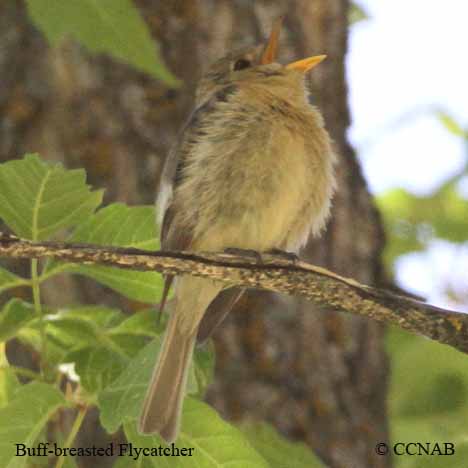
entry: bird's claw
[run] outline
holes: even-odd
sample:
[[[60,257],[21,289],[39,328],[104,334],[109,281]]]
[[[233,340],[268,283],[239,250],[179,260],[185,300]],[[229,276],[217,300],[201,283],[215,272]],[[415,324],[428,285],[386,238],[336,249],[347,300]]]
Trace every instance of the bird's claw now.
[[[251,249],[246,249],[231,247],[224,249],[224,253],[252,258],[256,260],[258,264],[263,264],[262,256],[261,255],[258,251]]]
[[[269,249],[266,253],[273,255],[292,262],[295,264],[299,261],[299,257],[296,253],[292,252],[285,251],[277,248]]]

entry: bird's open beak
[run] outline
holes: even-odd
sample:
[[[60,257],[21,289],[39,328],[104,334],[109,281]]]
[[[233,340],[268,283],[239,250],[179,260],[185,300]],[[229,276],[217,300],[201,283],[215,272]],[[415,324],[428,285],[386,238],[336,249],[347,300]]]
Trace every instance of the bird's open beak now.
[[[276,59],[278,52],[279,38],[283,20],[283,16],[277,18],[274,23],[272,29],[267,45],[260,60],[261,65],[273,63]]]
[[[323,61],[326,57],[326,55],[319,55],[296,61],[286,65],[286,69],[291,69],[301,71],[305,73],[310,70]]]

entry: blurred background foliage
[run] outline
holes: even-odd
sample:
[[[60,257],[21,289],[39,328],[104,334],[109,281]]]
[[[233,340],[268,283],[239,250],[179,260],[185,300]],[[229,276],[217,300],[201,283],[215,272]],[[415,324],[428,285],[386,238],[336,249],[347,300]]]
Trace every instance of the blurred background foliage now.
[[[389,394],[389,408],[392,442],[452,442],[456,448],[457,457],[424,457],[424,467],[459,467],[461,458],[468,459],[468,431],[466,424],[468,413],[468,361],[465,355],[446,346],[407,333],[392,327],[387,333],[388,349],[391,359],[391,382]],[[465,149],[465,164],[460,171],[444,180],[430,193],[424,196],[417,195],[401,187],[392,188],[377,196],[376,200],[383,218],[387,239],[384,255],[384,265],[392,276],[399,260],[416,252],[425,255],[436,243],[445,241],[455,248],[465,249],[468,244],[468,199],[462,185],[468,178],[468,128],[445,111],[436,111],[435,116],[453,138],[462,140]],[[446,283],[440,286],[448,304],[456,304],[461,311],[468,305],[468,289],[453,286],[448,278]],[[402,468],[416,468],[422,466],[417,457],[400,456],[395,458],[395,466]],[[459,286],[466,282],[466,277],[457,278]]]
[[[387,336],[392,370],[389,397],[389,409],[392,438],[394,442],[450,442],[455,444],[457,457],[445,457],[442,462],[440,457],[425,457],[424,466],[459,467],[460,459],[468,459],[468,431],[466,424],[468,413],[468,364],[466,355],[440,344],[407,333],[397,329],[389,329]],[[416,252],[427,253],[431,245],[438,241],[445,241],[462,248],[468,245],[468,199],[463,193],[461,182],[468,177],[468,130],[446,112],[438,111],[437,117],[442,125],[457,139],[462,139],[465,147],[465,165],[462,170],[443,181],[433,192],[425,196],[416,195],[405,189],[398,187],[389,190],[375,198],[383,217],[387,238],[384,260],[388,272],[393,272],[398,258]],[[442,286],[448,302],[459,304],[460,309],[468,304],[468,292],[462,289],[458,295],[448,282]],[[415,468],[421,466],[417,458],[400,456],[394,460],[398,468]],[[463,278],[459,278],[460,282],[467,281]]]
[[[419,252],[427,250],[431,242],[438,240],[445,240],[452,243],[462,245],[468,241],[468,199],[463,194],[460,186],[461,182],[468,178],[468,128],[464,129],[462,125],[446,112],[438,111],[437,117],[448,132],[452,134],[454,138],[462,139],[467,149],[465,165],[459,173],[453,175],[445,180],[431,193],[425,196],[418,196],[405,189],[398,187],[385,192],[377,197],[377,202],[383,217],[387,236],[387,242],[384,257],[385,265],[391,272],[398,257],[413,252]],[[463,303],[466,298],[460,298]]]
[[[399,113],[404,117],[394,120],[390,119],[377,136],[373,135],[367,143],[371,144],[386,134],[408,128],[422,117],[436,120],[449,137],[463,147],[463,161],[458,170],[440,179],[433,189],[422,194],[413,192],[410,188],[397,185],[381,191],[377,188],[375,198],[384,224],[386,239],[383,261],[387,274],[405,290],[421,293],[421,289],[414,286],[418,279],[410,274],[398,275],[406,267],[403,263],[417,256],[425,258],[427,268],[435,270],[443,264],[446,271],[439,271],[436,275],[439,281],[432,280],[434,291],[425,291],[424,296],[439,305],[468,311],[468,282],[465,270],[457,271],[455,264],[467,256],[468,238],[468,124],[441,104],[426,103],[414,112],[403,103]],[[455,444],[456,456],[451,457],[425,456],[394,456],[394,465],[399,468],[444,467],[460,468],[460,460],[468,459],[468,431],[466,424],[468,413],[468,361],[467,356],[449,347],[410,334],[399,329],[390,327],[387,332],[387,350],[390,356],[391,374],[388,403],[391,438],[392,442],[437,442],[441,444],[448,442]],[[356,21],[373,21],[372,13],[366,10],[371,2],[364,1],[349,14]],[[411,179],[414,165],[401,165],[401,171],[407,171],[407,179]],[[435,169],[427,165],[418,169],[430,175]],[[413,149],[406,147],[407,157],[415,157]],[[449,147],[446,154],[440,154],[441,160],[449,160]],[[384,172],[389,161],[383,161],[379,170]],[[372,170],[367,170],[367,176],[372,177]],[[439,261],[433,259],[435,251]],[[417,274],[417,268],[410,271]],[[365,145],[360,150],[367,150]]]
[[[106,53],[116,59],[127,63],[157,79],[161,80],[171,86],[176,86],[180,83],[167,68],[162,61],[157,44],[152,38],[145,21],[141,16],[132,0],[82,0],[78,2],[64,2],[60,0],[26,0],[29,15],[37,27],[47,38],[51,45],[58,46],[65,38],[72,37],[93,53]]]

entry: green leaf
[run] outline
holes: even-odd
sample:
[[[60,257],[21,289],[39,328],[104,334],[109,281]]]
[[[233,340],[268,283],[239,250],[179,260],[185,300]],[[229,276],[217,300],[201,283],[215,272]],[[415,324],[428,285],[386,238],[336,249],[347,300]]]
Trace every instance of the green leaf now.
[[[60,361],[75,363],[75,371],[79,375],[82,386],[90,393],[97,393],[115,379],[122,371],[128,362],[128,358],[115,342],[109,338],[108,334],[114,327],[119,325],[123,318],[123,314],[119,310],[98,306],[87,306],[68,309],[60,309],[57,314],[47,316],[46,334],[48,340],[64,351]]]
[[[407,253],[419,251],[423,250],[425,246],[418,237],[417,227],[420,221],[415,219],[416,214],[412,208],[416,201],[414,196],[408,192],[402,189],[393,189],[376,198],[376,200],[383,216],[383,220],[388,239],[384,253],[384,257],[385,263],[388,267],[392,266],[396,258]]]
[[[196,382],[196,386],[194,385],[192,390],[188,392],[196,395],[202,399],[208,387],[212,382],[214,377],[215,363],[215,352],[213,343],[210,340],[209,344],[195,349],[194,358],[195,365],[193,366],[194,378],[194,382]]]
[[[363,7],[354,2],[353,2],[349,5],[348,14],[348,24],[352,25],[358,22],[369,19],[369,17],[367,13],[363,8]]]
[[[204,403],[189,397],[185,399],[182,419],[181,432],[176,444],[179,449],[185,448],[192,456],[184,456],[172,457],[167,460],[167,466],[208,468],[226,466],[233,468],[266,468],[270,466],[265,460],[252,446],[240,430],[223,420],[214,409]],[[124,423],[124,428],[127,439],[136,447],[156,447],[164,443],[158,436],[148,436],[140,435],[136,429],[136,421]],[[148,467],[165,466],[160,464],[163,457],[147,457]]]
[[[28,154],[21,160],[13,160],[0,165],[0,217],[20,237],[35,240],[47,239],[60,230],[71,227],[83,221],[90,216],[101,202],[103,191],[91,192],[89,186],[85,182],[85,170],[65,170],[60,164],[46,164],[36,155]]]
[[[144,250],[153,251],[159,248],[156,230],[156,214],[154,206],[134,206],[130,207],[120,203],[115,203],[102,208],[91,217],[79,225],[71,237],[70,241],[75,242],[85,242],[94,244],[131,247]]]
[[[450,115],[444,111],[437,111],[436,114],[439,120],[442,124],[449,132],[458,137],[467,138],[468,136],[468,132],[464,130],[460,124]]]
[[[19,388],[20,384],[14,372],[10,367],[5,353],[5,343],[0,343],[0,409],[6,406],[11,400],[15,391]]]
[[[178,81],[166,68],[162,62],[157,46],[137,9],[130,0],[82,0],[78,1],[48,0],[27,0],[28,10],[31,17],[52,44],[56,45],[65,37],[69,35],[76,39],[94,53],[104,52],[119,60],[123,61],[173,86],[179,85]]]
[[[110,330],[110,336],[119,334],[124,335],[138,335],[148,337],[154,337],[160,335],[164,330],[163,322],[158,325],[156,311],[153,309],[146,309],[132,314],[115,327]]]
[[[68,353],[64,358],[64,362],[75,362],[75,372],[79,375],[81,384],[89,393],[94,394],[102,390],[118,377],[124,369],[128,363],[128,359],[121,354],[103,346],[87,346]]]
[[[155,209],[151,206],[139,206],[131,207],[121,204],[112,204],[100,210],[77,228],[69,241],[106,245],[129,247],[153,251],[158,249],[158,243],[156,237]],[[135,271],[103,266],[60,264],[56,262],[51,262],[46,269],[46,275],[49,277],[59,272],[67,271],[87,276],[99,282],[131,299],[147,303],[156,303],[161,296],[163,287],[162,277],[159,273]]]
[[[150,304],[158,302],[163,290],[161,275],[158,273],[127,270],[110,267],[96,266],[80,265],[70,271],[89,277],[130,299]]]
[[[42,353],[42,339],[37,325],[38,321],[35,320],[31,325],[23,328],[19,331],[17,337],[20,342],[34,349],[38,353]],[[63,358],[66,353],[62,346],[47,338],[46,346],[47,344],[47,356],[48,368],[52,370],[63,363]]]
[[[6,290],[25,285],[29,284],[28,280],[27,280],[16,275],[1,267],[0,268],[0,294]]]
[[[75,459],[69,456],[67,457],[66,457],[63,465],[62,468],[78,468],[78,466],[76,463]],[[62,442],[60,446],[64,446]]]
[[[45,326],[46,336],[48,341],[47,345],[48,351],[55,349],[59,354],[57,358],[62,359],[64,354],[73,349],[88,346],[96,346],[107,340],[106,334],[108,329],[122,320],[123,314],[117,310],[99,306],[86,306],[68,309],[63,308],[56,311],[52,310],[48,311],[45,317]],[[36,349],[40,349],[38,341],[39,339],[40,324],[39,320],[35,320],[28,324],[28,328],[21,331],[20,337],[23,338]],[[113,342],[109,342],[111,346]]]
[[[120,334],[109,334],[110,341],[113,343],[115,349],[118,349],[120,353],[124,355],[128,358],[132,359],[148,344],[148,340],[145,336],[137,335],[128,334],[130,335]]]
[[[106,332],[113,324],[117,324],[123,319],[123,315],[119,310],[98,306],[86,306],[66,309],[59,309],[55,314],[49,314],[46,318],[46,331],[48,338],[63,348],[68,351],[72,348],[76,348],[86,346],[94,346],[106,341]]]
[[[272,467],[305,468],[316,468],[325,467],[322,463],[305,444],[291,442],[280,436],[276,430],[271,426],[266,424],[250,424],[244,426],[242,429],[255,449],[259,452]]]
[[[466,424],[468,413],[468,365],[465,354],[459,352],[448,346],[392,328],[388,334],[388,348],[391,354],[391,381],[388,398],[390,429],[394,443],[414,441],[414,435],[418,434],[417,441],[436,443],[451,442],[455,444],[456,452],[454,456],[444,457],[443,467],[457,468],[464,465],[468,455],[468,431]],[[415,462],[412,456],[395,457],[397,467],[412,468],[440,466],[440,457],[432,456],[418,457],[420,462]],[[432,463],[431,459],[438,459],[439,465]]]
[[[97,326],[93,323],[91,321],[83,320],[79,318],[63,316],[61,314],[51,316],[47,321],[46,330],[48,337],[65,349],[67,349],[84,345],[94,345],[99,339],[99,332]]]
[[[45,427],[47,422],[57,409],[66,405],[65,397],[55,388],[44,383],[34,382],[23,386],[16,391],[10,403],[0,410],[0,466],[8,468],[16,468],[29,466],[27,457],[15,457],[16,444],[24,444],[31,447]]]
[[[32,321],[35,317],[33,305],[18,299],[14,298],[7,303],[3,308],[0,314],[0,342],[4,342],[14,337],[18,331]]]
[[[88,306],[81,306],[72,308],[60,309],[59,314],[68,318],[91,322],[96,327],[100,329],[109,329],[119,325],[125,317],[125,316],[120,310],[108,307],[97,305],[92,305]]]
[[[457,416],[451,416],[432,418],[428,417],[412,418],[390,418],[390,429],[392,436],[392,444],[400,443],[421,442],[424,447],[429,443],[429,450],[435,449],[437,443],[443,453],[445,443],[450,443],[454,444],[455,454],[448,452],[449,456],[428,455],[424,454],[414,456],[406,455],[394,457],[395,463],[395,468],[460,468],[465,466],[468,458],[468,434],[466,428],[466,418],[468,415],[466,412]],[[410,452],[414,452],[418,449],[414,445],[409,447]],[[400,445],[398,449],[400,453],[405,449]],[[415,434],[418,435],[415,441]]]
[[[392,345],[392,380],[389,397],[389,407],[394,415],[407,417],[442,414],[468,411],[468,365],[464,355],[450,347],[416,336],[408,337],[406,332],[392,329],[390,334]],[[395,344],[395,342],[403,341],[402,351]],[[404,383],[405,392],[400,391]]]
[[[468,200],[464,199],[459,193],[455,183],[445,185],[431,197],[432,207],[432,216],[427,212],[427,217],[430,221],[437,237],[458,243],[462,243],[468,240],[467,220],[468,206]]]
[[[8,405],[14,393],[20,386],[18,379],[14,371],[10,368],[3,365],[0,369],[0,409]]]
[[[140,413],[142,402],[161,346],[161,337],[158,336],[148,344],[128,363],[127,367],[120,376],[99,394],[98,401],[100,410],[101,422],[108,432],[113,433],[125,422],[137,419]],[[206,386],[212,371],[213,357],[207,354],[212,352],[196,350],[194,364],[190,368],[187,389],[187,393],[193,395],[202,393],[201,385]]]
[[[51,369],[65,362],[74,362],[74,358],[80,357],[81,369],[85,368],[86,373],[95,372],[96,374],[102,371],[106,376],[97,376],[95,380],[106,380],[111,371],[103,367],[94,356],[89,356],[94,350],[98,351],[102,347],[107,348],[106,356],[116,360],[125,356],[114,342],[107,337],[108,330],[115,324],[119,324],[122,314],[118,310],[97,306],[79,307],[70,309],[48,310],[45,316],[45,323],[47,359]],[[42,351],[40,327],[40,321],[35,318],[19,330],[17,336],[21,341],[32,347],[38,352]],[[87,382],[93,380],[87,375]],[[113,368],[113,363],[109,363],[108,367]]]
[[[453,242],[461,243],[468,240],[468,233],[466,227],[466,214],[468,210],[468,202],[458,193],[455,181],[444,184],[432,194],[425,197],[417,196],[403,189],[393,189],[378,197],[377,202],[382,213],[388,240],[385,252],[386,265],[391,265],[396,257],[411,252],[420,251],[427,247],[429,241],[436,237]]]
[[[140,351],[136,357],[128,363],[127,367],[115,381],[101,392],[98,397],[98,402],[100,410],[101,423],[110,434],[116,432],[122,423],[127,420],[137,418],[141,409],[142,402],[160,347],[160,338],[156,338]]]
[[[148,342],[148,337],[157,337],[154,312],[150,323],[150,314],[135,314],[124,320],[124,315],[118,310],[97,306],[61,309],[55,314],[47,316],[46,334],[49,348],[53,351],[57,349],[62,351],[52,360],[57,364],[62,362],[75,364],[75,370],[79,377],[82,385],[89,393],[94,394],[102,390],[118,377],[128,364],[130,358],[134,357]],[[33,323],[30,329],[37,329],[38,323]],[[142,324],[146,326],[145,331]]]
[[[148,344],[148,338],[153,338],[162,334],[163,330],[162,324],[157,325],[156,318],[156,314],[154,310],[148,309],[133,314],[120,323],[120,324],[109,331],[108,336],[127,356],[133,358],[142,348]]]

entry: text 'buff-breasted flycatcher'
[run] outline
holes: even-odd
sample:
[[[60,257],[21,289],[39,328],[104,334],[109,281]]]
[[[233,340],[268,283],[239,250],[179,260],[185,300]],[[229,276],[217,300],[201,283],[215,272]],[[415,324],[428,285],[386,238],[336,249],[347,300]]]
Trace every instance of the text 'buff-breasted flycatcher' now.
[[[255,47],[230,54],[212,65],[197,87],[196,106],[167,161],[163,172],[158,203],[162,222],[161,245],[163,250],[214,251],[235,248],[262,251],[277,249],[295,252],[305,243],[310,233],[318,235],[326,221],[334,188],[334,155],[320,112],[309,103],[304,74],[323,60],[324,56],[310,57],[284,66],[276,62],[280,24],[277,20],[266,46]],[[189,367],[196,341],[206,338],[239,298],[243,290],[214,281],[190,276],[181,276],[175,280],[175,297],[162,346],[143,406],[138,428],[144,433],[158,433],[169,443],[178,437],[182,405]],[[166,277],[166,285],[171,284],[172,278]]]

